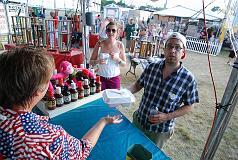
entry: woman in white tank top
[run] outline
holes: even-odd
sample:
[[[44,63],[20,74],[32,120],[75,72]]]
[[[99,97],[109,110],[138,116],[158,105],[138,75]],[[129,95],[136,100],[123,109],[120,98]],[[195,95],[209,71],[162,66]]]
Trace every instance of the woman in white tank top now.
[[[97,74],[101,77],[102,86],[102,90],[107,89],[120,89],[120,65],[125,67],[126,63],[126,60],[124,44],[116,39],[118,35],[118,30],[117,26],[115,22],[110,22],[106,27],[106,33],[108,38],[106,40],[100,41],[96,44],[93,51],[91,55],[90,62],[91,65],[98,65],[98,70]]]

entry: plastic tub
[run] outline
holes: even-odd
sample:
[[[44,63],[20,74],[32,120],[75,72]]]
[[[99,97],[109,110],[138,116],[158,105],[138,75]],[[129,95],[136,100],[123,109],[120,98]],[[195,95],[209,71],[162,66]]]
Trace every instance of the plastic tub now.
[[[125,89],[117,90],[119,89],[106,89],[103,93],[103,98],[104,102],[110,106],[111,107],[116,107],[120,105],[124,106],[125,107],[131,106],[129,105],[134,102],[135,102],[135,98],[134,96],[129,90]]]

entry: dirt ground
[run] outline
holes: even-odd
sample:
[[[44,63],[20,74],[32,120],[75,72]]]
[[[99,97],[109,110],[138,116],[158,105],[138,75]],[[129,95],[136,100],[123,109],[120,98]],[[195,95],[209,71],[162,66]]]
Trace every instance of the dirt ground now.
[[[215,101],[213,89],[211,80],[209,72],[208,64],[207,55],[200,54],[191,52],[188,52],[186,58],[183,63],[185,67],[189,69],[195,76],[198,82],[199,95],[200,103],[196,104],[194,109],[191,113],[181,117],[177,118],[176,122],[175,133],[172,138],[163,149],[164,152],[173,159],[180,160],[196,160],[200,159],[206,141],[211,128],[212,122],[214,117],[215,107]],[[236,107],[230,121],[222,140],[215,155],[214,160],[233,160],[238,159],[238,111],[237,107]],[[217,57],[211,56],[212,73],[214,77],[218,99],[218,102],[220,102],[223,96],[232,68],[232,67],[226,64],[228,53],[223,53]],[[127,108],[120,107],[119,109],[128,119],[132,120],[132,114],[137,108],[139,104],[143,91],[141,91],[136,94],[135,93],[136,101],[133,105]],[[126,87],[133,83],[137,79],[131,74],[125,75],[129,68],[129,63],[127,67],[121,68],[122,83],[122,87]],[[136,72],[137,78],[141,74],[142,70],[141,66],[136,67]]]

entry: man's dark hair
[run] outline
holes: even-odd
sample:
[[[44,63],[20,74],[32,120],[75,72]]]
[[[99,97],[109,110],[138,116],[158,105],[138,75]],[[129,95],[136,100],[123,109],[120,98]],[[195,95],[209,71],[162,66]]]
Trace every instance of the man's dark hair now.
[[[54,62],[52,56],[48,54],[46,50],[38,49],[31,49],[23,48],[19,49],[19,48],[14,50],[0,54],[0,96],[0,106],[11,109],[14,106],[20,106],[26,109],[34,96],[35,91],[44,91],[46,88],[52,74],[54,67]]]

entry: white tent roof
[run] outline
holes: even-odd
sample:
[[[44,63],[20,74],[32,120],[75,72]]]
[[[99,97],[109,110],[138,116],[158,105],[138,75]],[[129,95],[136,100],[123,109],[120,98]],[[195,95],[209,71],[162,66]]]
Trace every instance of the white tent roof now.
[[[201,19],[199,18],[203,19],[203,14],[201,10],[200,12],[195,10],[184,7],[180,5],[170,8],[155,12],[153,12],[153,14],[157,14],[163,16],[168,16],[185,17],[189,17],[199,19]],[[219,20],[224,18],[224,15],[219,16],[215,15],[217,16],[212,15],[211,16],[211,12],[209,12],[210,14],[206,14],[205,18],[208,20]]]

